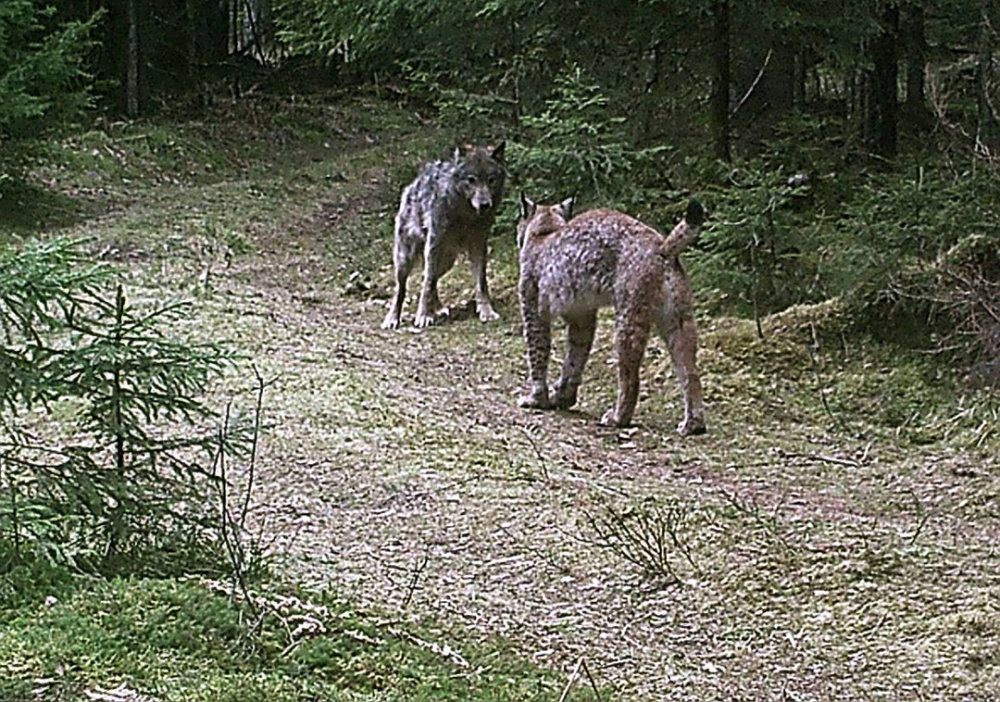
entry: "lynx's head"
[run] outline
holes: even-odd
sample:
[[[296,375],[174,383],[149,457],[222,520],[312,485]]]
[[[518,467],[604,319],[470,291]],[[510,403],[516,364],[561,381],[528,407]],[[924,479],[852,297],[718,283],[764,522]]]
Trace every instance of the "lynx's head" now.
[[[529,238],[544,236],[554,232],[563,226],[571,219],[574,199],[570,197],[555,205],[549,206],[537,204],[531,200],[522,191],[520,198],[521,218],[517,226],[517,240],[519,251]]]
[[[455,180],[454,187],[467,202],[476,215],[492,216],[502,197],[506,173],[504,159],[505,141],[493,146],[477,146],[466,144],[456,147],[452,161],[456,168],[454,176]]]

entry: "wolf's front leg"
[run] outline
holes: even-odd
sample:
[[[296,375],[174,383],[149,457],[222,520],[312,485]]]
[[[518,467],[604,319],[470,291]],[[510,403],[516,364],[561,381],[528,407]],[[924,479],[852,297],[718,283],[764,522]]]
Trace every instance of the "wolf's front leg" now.
[[[441,304],[438,294],[437,286],[439,278],[450,269],[454,262],[454,254],[447,251],[433,232],[429,231],[424,252],[425,266],[423,284],[414,323],[416,327],[423,328],[434,324],[438,317],[449,315],[450,311]]]
[[[489,295],[486,270],[487,248],[487,242],[485,233],[477,234],[469,236],[467,252],[472,276],[475,282],[475,291],[476,311],[481,321],[486,322],[497,320],[500,316],[493,307]]]

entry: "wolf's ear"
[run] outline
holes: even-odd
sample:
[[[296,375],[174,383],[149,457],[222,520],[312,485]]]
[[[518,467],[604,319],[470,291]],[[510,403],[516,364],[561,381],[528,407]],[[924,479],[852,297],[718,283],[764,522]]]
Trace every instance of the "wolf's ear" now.
[[[558,205],[565,220],[568,221],[572,218],[572,213],[575,197],[569,197],[562,201]]]
[[[499,162],[503,162],[504,157],[505,146],[506,142],[502,141],[495,146],[489,148],[490,157]]]
[[[530,217],[534,214],[537,205],[525,195],[522,190],[520,194],[520,210],[522,219],[526,219]]]
[[[467,143],[461,143],[455,147],[453,154],[453,162],[458,162],[470,152],[474,148],[471,144]]]

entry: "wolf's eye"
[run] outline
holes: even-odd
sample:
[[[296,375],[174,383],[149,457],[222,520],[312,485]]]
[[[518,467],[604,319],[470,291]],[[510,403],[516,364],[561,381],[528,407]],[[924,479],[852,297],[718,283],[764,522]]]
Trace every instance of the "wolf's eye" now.
[[[466,182],[470,184],[474,184],[476,182],[476,178],[475,176],[470,174],[471,175],[466,176]]]

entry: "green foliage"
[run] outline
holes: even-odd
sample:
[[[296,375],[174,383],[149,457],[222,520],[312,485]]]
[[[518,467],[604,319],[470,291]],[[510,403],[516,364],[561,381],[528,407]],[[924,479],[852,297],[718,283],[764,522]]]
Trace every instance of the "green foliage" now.
[[[782,309],[792,304],[822,299],[820,290],[816,288],[814,252],[810,248],[792,210],[795,199],[806,196],[807,187],[788,184],[789,174],[757,160],[733,170],[727,175],[728,187],[717,191],[712,218],[699,243],[699,252],[693,255],[693,268],[714,292],[713,303],[731,312],[764,314]]]
[[[98,19],[97,14],[87,22],[72,22],[59,25],[52,21],[54,11],[37,0],[5,0],[0,6],[0,172],[20,171],[24,145],[17,147],[17,142],[37,137],[78,117],[91,103],[89,88],[91,78],[86,67],[85,58],[92,45],[91,34]]]
[[[870,177],[845,206],[845,215],[822,245],[829,262],[830,292],[843,295],[854,305],[858,319],[872,321],[874,330],[926,344],[936,338],[939,346],[967,357],[983,356],[995,360],[1000,356],[997,290],[1000,286],[1000,269],[997,265],[999,216],[994,205],[1000,195],[1000,182],[991,174],[955,171],[945,163],[916,160],[892,173]]]
[[[796,305],[841,297],[847,304],[845,310],[861,327],[897,341],[927,346],[935,336],[942,345],[981,356],[988,351],[989,317],[995,313],[991,290],[1000,283],[1000,270],[993,264],[1000,218],[992,205],[1000,195],[1000,184],[988,170],[964,171],[935,153],[922,152],[901,156],[895,169],[875,170],[844,162],[848,152],[829,148],[841,146],[839,122],[795,116],[777,126],[767,151],[734,167],[691,159],[684,168],[687,179],[708,183],[711,218],[696,249],[685,256],[702,288],[700,298],[719,311],[760,316]],[[968,338],[956,339],[955,329]]]
[[[216,479],[212,471],[220,451],[240,448],[239,436],[228,437],[222,449],[214,414],[199,398],[209,384],[233,359],[222,346],[171,338],[164,330],[184,312],[184,306],[168,304],[140,313],[127,306],[121,286],[112,298],[107,287],[111,271],[84,263],[80,242],[58,241],[0,252],[0,321],[5,337],[0,353],[0,537],[0,571],[19,561],[41,560],[71,564],[87,570],[122,567],[168,569],[171,555],[182,550],[190,559],[211,552],[218,533],[212,507]],[[201,567],[189,559],[185,568]]]
[[[18,699],[42,688],[46,696],[59,699],[83,697],[84,690],[109,689],[125,684],[130,689],[162,699],[192,702],[260,700],[279,702],[308,699],[350,700],[357,699],[432,701],[558,700],[560,685],[552,674],[521,662],[496,648],[458,646],[448,633],[423,631],[383,621],[329,601],[309,602],[293,597],[274,597],[251,628],[244,607],[194,581],[153,580],[69,581],[35,584],[33,575],[14,573],[14,607],[0,612],[0,699]],[[573,700],[595,699],[587,691],[577,690]]]
[[[669,147],[636,148],[629,144],[624,133],[624,118],[609,115],[609,99],[600,86],[590,81],[578,66],[572,66],[556,79],[556,88],[540,114],[525,116],[526,138],[511,149],[513,170],[517,173],[525,190],[538,199],[547,197],[560,199],[572,194],[608,204],[615,199],[627,198],[634,202],[639,199],[644,181],[650,173],[655,173],[659,156],[669,151]]]

